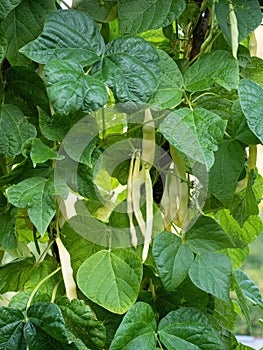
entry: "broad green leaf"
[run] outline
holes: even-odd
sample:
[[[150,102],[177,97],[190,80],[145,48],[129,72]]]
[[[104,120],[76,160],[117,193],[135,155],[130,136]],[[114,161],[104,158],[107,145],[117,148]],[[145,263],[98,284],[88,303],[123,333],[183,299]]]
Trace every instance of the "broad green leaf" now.
[[[225,232],[227,232],[233,242],[238,246],[245,247],[248,243],[252,243],[262,232],[263,226],[261,219],[257,216],[250,216],[245,222],[242,228],[240,227],[238,223],[233,217],[227,209],[223,209],[218,212],[217,216],[220,224]]]
[[[144,39],[140,37],[125,36],[116,39],[107,44],[103,60],[98,63],[93,73],[106,83],[106,85],[111,88],[117,101],[120,102],[148,102],[156,91],[159,83],[160,76],[159,57],[156,49]]]
[[[240,192],[235,194],[231,203],[231,208],[230,206],[231,213],[233,216],[237,221],[241,227],[242,227],[247,219],[252,215],[258,215],[259,212],[258,203],[257,199],[253,190],[253,185],[255,180],[255,176],[254,171],[250,171],[249,176],[248,182],[246,188]]]
[[[102,250],[87,259],[80,267],[77,274],[77,282],[78,286],[83,293],[85,295],[94,302],[115,313],[121,314],[127,311],[135,302],[138,295],[142,274],[142,266],[141,261],[138,256],[131,252],[125,249],[110,251]]]
[[[221,250],[221,252],[227,256],[228,256],[231,261],[233,269],[241,268],[245,259],[246,259],[249,253],[249,249],[248,246],[246,246],[242,248],[230,248]],[[236,224],[239,226],[237,222]]]
[[[97,349],[103,349],[105,344],[106,338],[105,328],[102,322],[98,321],[89,306],[85,304],[83,300],[74,299],[71,301],[65,297],[60,297],[62,298],[56,299],[56,303],[61,310],[65,321],[65,325],[75,336],[79,338],[85,343],[88,348]]]
[[[117,1],[107,1],[102,4],[100,0],[73,0],[72,5],[73,8],[76,9],[86,12],[96,21],[98,22],[107,23],[113,21],[117,16]]]
[[[252,81],[248,79],[244,79],[240,81],[239,88],[239,94],[241,106],[249,127],[253,133],[257,136],[263,144],[263,120],[261,117],[263,113],[263,88],[259,85]]]
[[[8,42],[7,60],[13,65],[23,65],[29,62],[28,60],[18,52],[20,48],[29,42],[35,39],[40,33],[43,27],[46,17],[51,11],[55,10],[55,4],[53,0],[38,1],[32,0],[23,0],[19,6],[15,7],[1,23],[2,28],[6,35]]]
[[[162,232],[154,239],[153,246],[153,253],[154,259],[162,281],[164,286],[168,291],[172,291],[181,284],[187,275],[190,267],[194,259],[194,255],[190,249],[184,244],[180,238],[173,234],[169,232]]]
[[[30,157],[33,163],[34,168],[39,163],[43,163],[51,159],[61,159],[62,156],[58,156],[57,152],[51,149],[46,145],[39,139],[35,138],[30,138],[23,144],[22,149],[22,154],[26,157]]]
[[[28,44],[19,51],[31,59],[39,63],[45,64],[52,59],[74,60],[83,66],[88,66],[99,60],[99,56],[104,52],[104,42],[96,24],[86,13],[75,10],[59,10],[50,14],[45,23],[44,29],[38,38]]]
[[[0,21],[1,21],[16,7],[24,0],[3,0],[1,4],[0,2]]]
[[[0,349],[6,350],[10,349],[17,350],[26,350],[27,346],[23,335],[24,317],[21,311],[13,308],[4,307],[0,307]]]
[[[29,279],[33,267],[35,262],[35,258],[28,258],[24,259],[16,259],[9,263],[4,265],[0,265],[0,293],[2,294],[6,292],[13,291],[18,291],[23,289],[25,282]]]
[[[16,222],[16,218],[17,210],[13,208],[8,209],[7,207],[3,212],[0,208],[0,220],[1,224],[0,229],[0,243],[4,248],[9,249],[15,249],[17,246]]]
[[[223,203],[227,205],[229,204],[235,192],[241,172],[244,167],[245,163],[245,153],[237,141],[233,140],[223,140],[222,144],[220,145],[218,150],[215,154],[215,161],[209,173],[209,191]]]
[[[256,0],[245,1],[241,0],[232,0],[233,8],[237,19],[238,31],[238,37],[239,43],[250,33],[260,25],[262,19],[262,15],[260,9],[259,2]],[[229,3],[224,0],[218,0],[215,4],[216,17],[223,32],[228,42],[231,46],[231,37],[229,21]]]
[[[215,83],[223,87],[228,90],[237,89],[239,81],[239,73],[238,62],[232,57],[231,52],[220,50],[206,54],[202,55],[191,67],[187,69],[184,75],[185,89],[192,92],[195,91],[204,91],[212,88]]]
[[[110,350],[120,350],[124,349],[129,350],[137,349],[144,350],[155,350],[156,346],[156,336],[155,338],[156,322],[154,312],[150,305],[142,302],[138,302],[130,308],[124,317],[119,327],[116,332],[110,347]]]
[[[196,253],[200,254],[210,252],[214,252],[225,248],[234,247],[233,243],[230,238],[222,228],[216,221],[209,217],[205,216],[200,216],[191,228],[186,233],[186,244]]]
[[[232,137],[248,145],[252,145],[260,143],[259,139],[256,136],[250,129],[247,123],[247,121],[243,112],[240,104],[240,100],[236,100],[233,105],[231,109],[231,113],[229,122],[230,128],[230,133]],[[229,132],[229,130],[226,131]]]
[[[16,106],[12,105],[3,105],[0,109],[0,155],[6,157],[11,157],[17,155],[21,153],[21,147],[24,142],[29,138],[36,136],[36,130],[34,126],[27,121],[23,114]]]
[[[160,58],[161,76],[160,83],[158,89],[153,97],[153,100],[150,102],[153,104],[163,108],[173,108],[179,104],[180,104],[182,97],[182,91],[181,89],[183,85],[183,81],[181,72],[177,65],[174,61],[168,54],[161,50],[157,50]]]
[[[35,106],[39,106],[47,112],[49,112],[50,107],[45,85],[43,81],[37,73],[33,69],[26,67],[19,67],[15,66],[8,69],[5,76],[6,80],[6,94],[14,95],[18,98],[21,99],[27,103]]]
[[[55,190],[54,186],[53,181],[40,177],[32,177],[34,178],[29,178],[21,182],[16,185],[11,186],[8,190],[7,196],[10,203],[19,208],[26,208],[30,219],[37,229],[42,236],[46,232],[47,228],[55,214],[56,209],[54,197],[55,195]]]
[[[263,78],[262,74],[263,66],[263,61],[261,58],[257,57],[250,57],[250,59],[248,63],[245,67],[246,68],[242,69],[240,74],[242,78],[246,78],[251,80],[263,87]]]
[[[176,311],[172,311],[159,322],[158,332],[161,342],[165,345],[167,349],[172,350],[184,349],[185,350],[196,350],[200,349],[205,350],[223,350],[220,340],[203,312],[196,308],[182,308]]]
[[[143,32],[150,29],[155,29],[166,26],[173,22],[177,18],[181,15],[184,10],[186,5],[184,0],[155,0],[151,1],[143,0],[144,1],[136,0],[132,1],[126,0],[118,0],[118,9],[119,29],[121,34],[134,34],[138,33]]]
[[[27,304],[28,301],[31,295],[31,293],[30,291],[24,292],[26,291],[21,291],[17,293],[11,298],[11,299],[9,303],[9,307],[20,310],[22,313],[26,312]],[[32,300],[31,305],[36,302],[49,302],[50,300],[50,296],[47,294],[42,294],[39,292],[37,292],[34,296]]]
[[[54,338],[58,340],[63,342],[67,342],[67,335],[65,327],[65,323],[61,311],[57,305],[53,303],[45,303],[37,302],[29,307],[27,311],[27,317],[32,324],[41,329]]]
[[[228,304],[217,298],[214,298],[214,304],[213,317],[218,325],[223,328],[232,331],[234,330],[237,316],[234,307],[232,303]]]
[[[226,303],[230,303],[229,290],[230,292],[231,276],[232,268],[230,259],[226,255],[220,254],[207,253],[197,256],[189,271],[189,276],[193,283],[199,288],[209,293],[226,302]]]
[[[73,61],[65,61],[54,59],[46,64],[44,71],[45,80],[49,97],[55,111],[60,114],[67,114],[80,110],[87,112],[95,111],[104,105],[108,99],[108,95],[104,84],[97,79],[89,75],[86,75],[80,64]]]
[[[257,305],[262,309],[263,309],[263,305],[262,296],[259,288],[255,285],[253,281],[252,282],[244,272],[240,270],[235,270],[234,275],[238,284],[241,289],[244,296],[251,302],[255,305]]]
[[[6,55],[7,50],[8,46],[8,43],[4,33],[1,27],[0,28],[0,63],[2,62]],[[0,5],[1,7],[1,3]]]
[[[171,112],[160,125],[160,130],[164,136],[178,151],[183,153],[191,159],[206,165],[207,169],[210,169],[214,162],[214,152],[218,150],[218,144],[222,141],[226,125],[226,121],[222,120],[219,116],[214,113],[202,108],[196,108],[193,110],[183,108],[178,110]]]
[[[72,221],[68,220],[62,227],[61,236],[62,241],[66,248],[70,254],[71,258],[71,263],[75,276],[77,271],[81,265],[86,259],[102,249],[102,247],[96,244],[91,241],[80,236],[74,229],[70,223]]]

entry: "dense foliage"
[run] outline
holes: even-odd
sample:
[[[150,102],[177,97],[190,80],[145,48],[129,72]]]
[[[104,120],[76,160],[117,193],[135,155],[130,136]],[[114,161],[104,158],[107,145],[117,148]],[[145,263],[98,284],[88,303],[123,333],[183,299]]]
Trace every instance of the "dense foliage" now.
[[[1,107],[0,112],[0,290],[2,297],[0,312],[0,349],[57,349],[108,349],[112,350],[199,349],[205,350],[250,349],[236,341],[234,330],[237,315],[243,315],[251,329],[249,303],[263,309],[260,291],[240,268],[249,253],[248,245],[262,232],[262,223],[258,215],[258,205],[263,195],[263,180],[256,169],[257,145],[263,142],[263,61],[254,56],[256,44],[254,31],[263,18],[258,0],[126,0],[106,1],[74,0],[71,9],[62,10],[54,0],[2,0],[0,6]],[[71,191],[79,197],[75,204],[75,215],[68,219],[65,213],[65,201]]]

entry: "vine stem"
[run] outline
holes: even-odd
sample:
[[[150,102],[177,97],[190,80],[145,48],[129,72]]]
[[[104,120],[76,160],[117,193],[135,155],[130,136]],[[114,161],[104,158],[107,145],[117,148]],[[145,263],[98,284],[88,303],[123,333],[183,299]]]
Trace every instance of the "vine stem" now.
[[[61,270],[61,267],[59,267],[51,273],[38,283],[32,292],[29,298],[26,306],[26,309],[27,311],[30,306],[35,295],[39,289],[42,285],[44,283],[50,278],[55,275],[55,274]]]

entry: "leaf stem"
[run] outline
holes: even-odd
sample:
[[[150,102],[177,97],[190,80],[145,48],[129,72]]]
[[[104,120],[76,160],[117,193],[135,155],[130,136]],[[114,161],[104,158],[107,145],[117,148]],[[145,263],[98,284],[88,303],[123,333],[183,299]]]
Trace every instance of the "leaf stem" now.
[[[182,92],[186,102],[188,105],[191,111],[193,110],[191,102],[185,90],[183,89],[182,88]]]
[[[38,283],[32,292],[29,298],[26,306],[26,310],[28,310],[28,308],[29,308],[34,297],[37,292],[42,285],[43,284],[50,278],[55,275],[55,274],[61,270],[61,267],[59,267],[51,273]]]

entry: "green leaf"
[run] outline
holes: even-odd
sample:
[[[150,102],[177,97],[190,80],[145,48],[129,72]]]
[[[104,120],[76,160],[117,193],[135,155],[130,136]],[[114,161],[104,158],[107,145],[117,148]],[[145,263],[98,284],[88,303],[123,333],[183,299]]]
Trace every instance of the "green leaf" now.
[[[194,255],[188,247],[184,244],[180,238],[173,234],[169,232],[162,232],[154,239],[153,246],[153,253],[154,259],[162,281],[165,288],[169,291],[173,290],[180,285],[187,275],[190,267],[194,259]]]
[[[129,350],[137,349],[144,350],[155,350],[156,346],[156,336],[155,338],[156,323],[155,316],[153,310],[150,305],[142,302],[138,302],[130,308],[124,317],[114,337],[109,350],[120,350],[124,349]]]
[[[186,5],[184,0],[154,0],[150,2],[146,0],[142,1],[138,0],[131,1],[127,0],[118,0],[118,9],[119,29],[121,34],[134,34],[138,33],[143,32],[150,29],[155,29],[166,26],[173,22],[177,18],[181,15],[184,10]]]
[[[223,87],[229,91],[233,89],[237,89],[239,81],[239,73],[238,62],[232,57],[231,52],[220,50],[206,54],[202,55],[194,64],[187,69],[184,75],[185,89],[192,92],[195,91],[204,91],[212,88],[215,83]]]
[[[241,0],[232,0],[233,8],[237,19],[238,31],[238,41],[241,42],[248,34],[252,32],[260,25],[262,18],[259,2],[256,0],[245,1]],[[223,32],[230,46],[231,46],[231,35],[229,21],[229,3],[224,0],[218,0],[215,4],[216,17]]]
[[[4,0],[0,5],[0,21],[1,21],[16,7],[24,0]]]
[[[164,136],[178,151],[183,153],[191,159],[206,165],[209,170],[214,162],[214,152],[218,150],[218,144],[222,141],[226,125],[226,121],[222,120],[219,116],[214,113],[202,108],[196,108],[193,110],[183,108],[178,110],[171,112],[160,125],[160,130]]]
[[[53,0],[49,0],[38,2],[34,0],[23,0],[19,6],[15,7],[1,23],[2,28],[6,35],[8,41],[8,45],[7,58],[11,65],[23,65],[29,62],[18,51],[22,46],[35,39],[40,33],[47,15],[52,11],[55,10],[55,4]]]
[[[6,350],[10,349],[17,350],[26,350],[27,346],[23,335],[24,317],[21,311],[11,308],[4,307],[0,307],[0,349]]]
[[[197,256],[189,271],[189,276],[193,283],[199,288],[209,293],[226,302],[226,303],[230,303],[229,290],[230,292],[231,276],[232,268],[230,259],[222,254],[207,253]]]
[[[255,180],[255,176],[254,171],[249,172],[249,177],[248,181],[247,186],[244,190],[240,192],[235,194],[232,201],[230,209],[231,209],[231,213],[233,216],[237,221],[241,227],[242,227],[247,219],[252,215],[258,215],[259,211],[257,199],[253,190],[253,185]]]
[[[4,33],[1,27],[0,28],[0,63],[2,62],[6,55],[8,46],[8,43]],[[1,3],[0,5],[1,7]]]
[[[236,317],[237,316],[234,307],[232,303],[231,304],[227,304],[221,300],[217,299],[219,298],[214,298],[214,300],[215,306],[214,304],[213,318],[220,327],[233,331],[235,329]]]
[[[245,163],[245,153],[237,141],[233,140],[223,140],[222,144],[220,145],[218,150],[215,154],[215,162],[210,170],[209,175],[209,191],[223,203],[227,205],[230,203],[233,196],[235,192],[241,172],[244,167]]]
[[[245,67],[246,68],[242,69],[240,74],[242,78],[246,78],[251,80],[263,87],[263,77],[261,73],[263,69],[263,61],[261,58],[257,57],[250,57],[250,59],[248,63]]]
[[[182,97],[182,91],[181,89],[183,85],[183,81],[181,72],[177,65],[171,57],[165,52],[161,50],[157,50],[160,58],[161,76],[160,83],[158,89],[153,97],[153,100],[150,102],[153,104],[163,108],[173,108],[180,104]]]
[[[239,94],[241,106],[249,127],[253,133],[257,136],[263,144],[263,121],[260,117],[263,113],[263,88],[259,85],[252,81],[248,79],[244,79],[240,81],[239,88]]]
[[[113,21],[117,16],[117,1],[109,1],[109,0],[103,3],[103,7],[100,0],[73,0],[72,5],[73,8],[76,9],[86,12],[96,21],[98,22],[107,23]]]
[[[37,302],[29,307],[27,311],[27,317],[32,324],[41,329],[54,338],[62,342],[67,342],[67,335],[65,327],[65,323],[61,311],[57,305],[53,303],[45,303]]]
[[[12,260],[10,263],[0,266],[0,293],[2,294],[6,292],[13,291],[18,291],[23,289],[25,282],[29,279],[33,267],[35,262],[35,258],[28,258],[24,259],[20,259]]]
[[[17,246],[16,224],[16,218],[17,210],[13,208],[8,209],[7,207],[3,212],[0,208],[0,220],[1,224],[0,229],[0,243],[4,248],[9,249],[15,249]]]
[[[62,156],[58,156],[57,152],[51,149],[43,143],[40,139],[34,138],[30,138],[23,144],[22,149],[22,154],[26,157],[30,156],[31,159],[35,168],[38,163],[44,163],[48,160],[53,159],[62,159]]]
[[[60,298],[56,299],[56,303],[62,311],[63,316],[65,321],[65,325],[74,335],[82,340],[88,348],[97,349],[103,349],[105,344],[106,338],[105,328],[102,322],[98,321],[89,306],[85,304],[83,300],[79,300],[75,299],[71,300],[71,301],[65,297]]]
[[[217,335],[213,329],[204,313],[202,313],[198,308],[181,308],[180,310],[172,311],[159,322],[158,332],[161,342],[170,350],[175,350],[179,349],[192,350],[202,349],[203,350],[224,350]]]
[[[73,61],[65,61],[54,59],[47,63],[44,69],[45,83],[46,81],[48,95],[55,111],[60,114],[67,114],[80,110],[87,112],[95,111],[104,105],[108,99],[108,95],[104,84],[97,79],[89,75],[86,75],[80,64]]]
[[[120,102],[148,102],[156,91],[159,83],[160,76],[159,57],[156,49],[144,39],[140,37],[133,37],[125,36],[116,39],[107,44],[103,60],[97,64],[93,73],[105,82],[106,85],[111,88],[117,101]]]
[[[220,250],[224,248],[234,247],[233,243],[227,234],[217,222],[211,218],[206,216],[200,216],[191,228],[186,233],[186,244],[196,253],[200,254],[210,252],[214,252]]]
[[[142,274],[142,267],[141,260],[133,253],[127,250],[120,250],[111,251],[101,250],[87,259],[80,267],[77,274],[77,284],[80,289],[88,298],[112,312],[121,314],[127,311],[135,302],[138,295]]]
[[[7,196],[10,203],[19,208],[26,208],[30,219],[37,229],[42,236],[46,232],[47,228],[55,214],[56,209],[54,197],[55,195],[55,190],[54,186],[53,181],[40,177],[33,177],[25,180],[21,182],[16,185],[11,186],[8,190]]]
[[[36,136],[36,130],[34,126],[27,121],[23,114],[16,106],[12,105],[3,105],[0,110],[0,155],[7,157],[11,157],[17,155],[21,153],[21,146],[28,138]]]
[[[59,10],[50,14],[45,23],[43,31],[36,40],[32,41],[21,49],[20,52],[31,59],[39,63],[45,64],[52,59],[74,60],[83,66],[88,66],[99,60],[99,56],[104,52],[104,42],[97,25],[86,13],[75,10]]]
[[[240,270],[236,270],[235,272],[234,270],[234,275],[238,284],[241,289],[244,296],[253,304],[259,306],[262,310],[263,308],[263,303],[261,293],[259,288],[255,285],[253,281],[252,282],[244,272]]]
[[[13,95],[29,104],[40,107],[47,112],[50,110],[48,98],[45,85],[43,81],[37,73],[33,69],[26,67],[15,67],[8,69],[5,76],[6,80],[6,93],[12,95]]]

